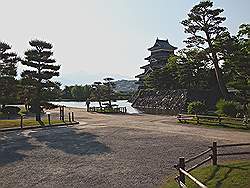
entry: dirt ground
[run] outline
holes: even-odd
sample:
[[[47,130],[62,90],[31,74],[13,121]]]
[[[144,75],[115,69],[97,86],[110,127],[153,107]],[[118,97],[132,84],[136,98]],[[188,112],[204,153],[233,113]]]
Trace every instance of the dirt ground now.
[[[80,125],[8,132],[0,133],[0,187],[101,187],[156,187],[162,184],[167,176],[172,174],[176,171],[172,166],[178,161],[178,157],[182,156],[186,157],[195,155],[206,149],[216,140],[218,144],[225,143],[235,143],[250,142],[250,132],[231,131],[223,129],[210,129],[197,126],[177,124],[175,117],[171,116],[141,114],[137,115],[108,115],[92,113],[87,113],[83,109],[69,108],[65,112],[74,111],[75,115],[75,119],[79,121]],[[250,155],[244,158],[250,158]],[[219,159],[220,162],[225,159]]]

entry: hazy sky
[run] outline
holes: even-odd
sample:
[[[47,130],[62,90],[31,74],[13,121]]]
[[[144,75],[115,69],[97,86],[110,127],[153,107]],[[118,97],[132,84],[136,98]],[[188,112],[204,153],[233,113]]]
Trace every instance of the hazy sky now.
[[[153,45],[157,37],[161,39],[169,39],[169,42],[180,49],[186,45],[182,42],[186,36],[180,23],[185,18],[187,14],[192,7],[200,1],[196,0],[0,0],[0,15],[1,19],[0,40],[5,41],[12,45],[13,49],[21,56],[25,50],[29,48],[28,41],[32,39],[39,39],[51,42],[54,46],[54,56],[59,64],[61,64],[61,74],[58,80],[65,84],[69,84],[80,83],[84,84],[93,82],[107,76],[112,76],[118,79],[134,79],[134,76],[142,72],[139,67],[145,64],[144,58],[150,54],[146,49]],[[238,26],[242,23],[250,23],[250,14],[249,10],[250,4],[250,0],[214,0],[214,5],[225,10],[223,14],[228,18],[225,24],[234,35],[238,30]]]

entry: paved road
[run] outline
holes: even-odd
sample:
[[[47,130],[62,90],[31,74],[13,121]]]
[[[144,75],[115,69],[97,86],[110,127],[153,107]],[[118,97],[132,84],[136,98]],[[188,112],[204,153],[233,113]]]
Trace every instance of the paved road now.
[[[193,126],[180,125],[175,123],[175,118],[164,116],[142,115],[108,115],[92,114],[76,110],[76,118],[81,122],[80,125],[74,126],[52,128],[0,133],[0,187],[91,187],[155,187],[161,184],[166,176],[175,172],[173,165],[177,160],[179,156],[186,156],[196,154],[204,150],[215,140],[221,143],[250,142],[250,133],[210,129]]]

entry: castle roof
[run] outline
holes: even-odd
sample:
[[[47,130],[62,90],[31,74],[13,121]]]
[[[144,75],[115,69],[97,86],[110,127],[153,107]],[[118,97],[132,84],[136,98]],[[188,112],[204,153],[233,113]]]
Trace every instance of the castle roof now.
[[[143,66],[139,67],[142,69],[146,69],[151,65],[149,64]]]
[[[176,47],[175,47],[169,44],[168,40],[161,40],[157,38],[155,43],[153,47],[147,49],[150,51],[160,50],[164,50],[173,51],[178,48]]]

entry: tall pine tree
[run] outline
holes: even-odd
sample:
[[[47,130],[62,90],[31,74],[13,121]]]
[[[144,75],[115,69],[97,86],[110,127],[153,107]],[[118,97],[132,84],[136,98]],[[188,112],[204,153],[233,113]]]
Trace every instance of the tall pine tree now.
[[[217,49],[216,42],[219,38],[223,36],[227,29],[221,25],[226,18],[219,15],[223,12],[223,9],[213,9],[213,3],[210,1],[201,1],[199,4],[194,6],[191,10],[189,14],[187,19],[181,22],[185,28],[185,32],[191,35],[183,42],[186,42],[188,48],[198,48],[206,52],[207,56],[210,61],[214,66],[215,71],[217,80],[221,93],[224,97],[224,98],[228,98],[228,92],[222,77],[222,73],[219,64],[221,59],[220,58],[219,53]]]
[[[40,106],[42,98],[43,100],[42,91],[55,86],[55,83],[50,79],[55,76],[59,76],[59,72],[60,67],[59,65],[55,65],[56,61],[52,58],[53,54],[51,50],[53,46],[49,43],[45,41],[37,40],[31,40],[29,43],[32,48],[26,51],[24,60],[22,60],[22,64],[31,68],[33,69],[28,70],[24,70],[21,75],[22,77],[23,82],[27,87],[27,85],[31,86],[29,87],[34,89],[34,93],[32,101],[32,109],[33,107],[35,114],[36,112],[36,119],[37,121],[41,121],[41,108]]]
[[[15,79],[15,78],[17,74],[17,62],[20,60],[15,53],[11,52],[10,53],[11,46],[4,42],[0,42],[0,90],[0,104],[4,105],[3,106],[11,102],[15,102],[14,101],[16,97],[17,86],[16,88],[17,83]]]

